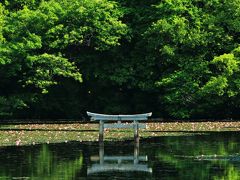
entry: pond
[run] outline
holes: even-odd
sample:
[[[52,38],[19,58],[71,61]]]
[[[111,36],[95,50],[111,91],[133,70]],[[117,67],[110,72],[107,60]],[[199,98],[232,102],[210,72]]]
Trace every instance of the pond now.
[[[39,179],[43,180],[47,179],[51,180],[94,179],[160,179],[168,180],[177,179],[204,179],[232,179],[240,179],[240,132],[216,132],[214,133],[209,133],[184,136],[175,136],[141,139],[139,144],[136,144],[131,141],[119,142],[105,142],[104,144],[90,143],[70,142],[58,144],[47,144],[28,146],[6,147],[0,147],[0,179]]]

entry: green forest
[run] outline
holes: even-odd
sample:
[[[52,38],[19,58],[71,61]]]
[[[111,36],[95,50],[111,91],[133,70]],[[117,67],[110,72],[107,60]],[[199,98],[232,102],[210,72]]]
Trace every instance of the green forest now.
[[[14,119],[85,119],[87,111],[111,114],[126,114],[152,112],[154,117],[177,119],[228,118],[240,119],[240,0],[1,0],[0,5],[0,118]]]

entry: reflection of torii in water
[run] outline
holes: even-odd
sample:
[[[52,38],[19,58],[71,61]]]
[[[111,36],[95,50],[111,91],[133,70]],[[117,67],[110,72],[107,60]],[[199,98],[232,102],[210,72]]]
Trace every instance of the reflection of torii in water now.
[[[104,153],[104,143],[100,143],[99,146],[99,156],[91,156],[91,161],[99,161],[99,164],[94,164],[87,170],[87,174],[97,173],[111,171],[138,171],[152,173],[152,168],[150,168],[146,165],[148,164],[139,164],[140,161],[148,161],[147,156],[139,156],[139,143],[135,143],[134,146],[134,155],[132,156],[105,156]],[[128,162],[130,161],[134,162],[132,163]],[[113,162],[118,162],[116,163],[111,163]],[[110,163],[107,162],[112,162]],[[123,162],[124,160],[124,164]]]

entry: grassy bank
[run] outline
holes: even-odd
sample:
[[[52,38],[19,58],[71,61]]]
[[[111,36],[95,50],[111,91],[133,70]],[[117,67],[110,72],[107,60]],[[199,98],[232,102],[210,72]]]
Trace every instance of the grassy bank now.
[[[98,124],[84,124],[74,123],[72,124],[33,124],[11,125],[0,125],[0,146],[25,145],[31,145],[42,143],[53,143],[75,141],[98,141]],[[143,130],[140,130],[140,134],[141,138],[145,138],[159,136],[187,135],[198,133],[204,133],[216,131],[240,131],[240,122],[205,122],[183,123],[174,122],[172,123],[147,123],[147,129]],[[124,129],[116,130],[110,129],[105,131],[105,140],[108,141],[129,140],[133,139],[133,131],[130,129]]]

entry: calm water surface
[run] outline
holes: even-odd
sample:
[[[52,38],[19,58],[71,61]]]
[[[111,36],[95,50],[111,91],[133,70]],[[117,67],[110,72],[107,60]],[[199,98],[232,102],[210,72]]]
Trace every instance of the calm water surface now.
[[[202,135],[198,135],[171,137],[163,137],[148,139],[142,139],[138,145],[131,142],[113,142],[115,143],[105,142],[104,146],[97,143],[82,143],[76,142],[57,144],[46,144],[31,146],[5,147],[0,147],[0,179],[36,179],[43,180],[47,179],[51,180],[72,179],[150,179],[166,179],[164,180],[179,179],[187,180],[194,179],[219,179],[240,180],[240,133],[236,132],[226,133],[210,133]]]

